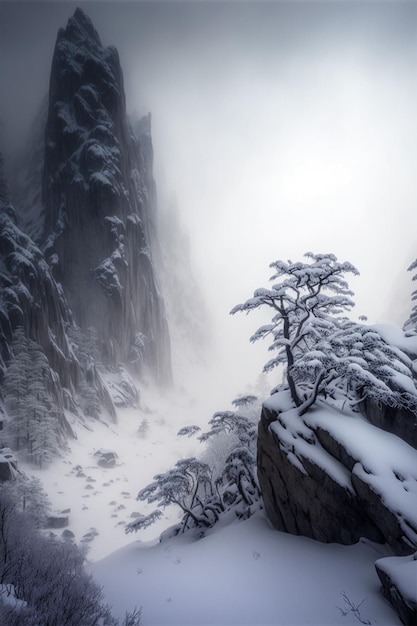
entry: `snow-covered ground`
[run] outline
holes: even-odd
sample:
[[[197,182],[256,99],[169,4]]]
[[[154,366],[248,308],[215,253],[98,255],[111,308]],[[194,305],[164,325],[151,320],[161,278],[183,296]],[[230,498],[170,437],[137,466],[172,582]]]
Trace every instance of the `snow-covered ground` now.
[[[196,455],[203,451],[203,445],[195,438],[177,436],[179,428],[196,423],[205,428],[213,412],[225,406],[211,406],[206,397],[204,406],[190,399],[189,395],[170,392],[163,394],[144,389],[139,408],[118,409],[118,423],[103,421],[89,421],[87,426],[76,425],[77,440],[69,440],[69,452],[45,470],[23,462],[19,465],[26,473],[40,478],[52,503],[54,514],[64,512],[69,515],[69,525],[65,528],[74,533],[76,541],[88,546],[88,559],[94,561],[131,542],[133,536],[125,534],[124,527],[138,513],[147,514],[156,507],[136,500],[138,491],[152,481],[154,475],[172,467],[178,459]],[[155,538],[165,528],[178,520],[178,511],[174,508],[166,511],[165,517],[142,535],[147,539]],[[117,454],[116,466],[107,468],[98,466],[97,450],[111,450]],[[63,530],[54,530],[59,535]]]
[[[333,544],[322,544],[306,538],[293,536],[273,530],[263,515],[259,514],[246,521],[234,523],[196,542],[180,537],[152,546],[136,541],[98,562],[94,563],[91,569],[98,582],[103,585],[105,594],[116,615],[123,616],[126,609],[142,606],[144,626],[282,626],[294,625],[303,626],[345,625],[359,623],[353,608],[358,607],[363,623],[393,626],[401,622],[380,592],[373,562],[384,553],[383,547],[364,541],[350,547]]]
[[[390,626],[401,624],[398,617],[382,595],[374,564],[377,559],[389,555],[384,547],[365,541],[353,546],[327,545],[305,538],[292,536],[273,530],[261,512],[249,520],[218,529],[198,542],[180,536],[158,544],[159,533],[178,519],[178,512],[173,508],[155,525],[137,535],[125,535],[124,526],[139,512],[147,515],[155,507],[135,500],[137,492],[152,480],[154,475],[173,466],[179,458],[199,454],[204,448],[196,438],[179,437],[176,432],[184,426],[198,423],[204,430],[214,411],[227,409],[232,398],[215,394],[204,383],[195,389],[194,402],[187,392],[158,394],[149,389],[142,392],[140,409],[119,409],[117,424],[93,422],[90,428],[78,427],[78,439],[70,442],[70,453],[45,471],[26,465],[21,466],[28,474],[41,477],[56,512],[69,510],[69,529],[74,533],[76,541],[88,546],[89,567],[100,584],[116,615],[123,617],[126,610],[142,606],[144,626],[283,626],[290,625],[316,626],[360,623],[354,609],[366,623]],[[116,465],[111,468],[100,467],[94,454],[99,449],[114,450],[118,456]]]

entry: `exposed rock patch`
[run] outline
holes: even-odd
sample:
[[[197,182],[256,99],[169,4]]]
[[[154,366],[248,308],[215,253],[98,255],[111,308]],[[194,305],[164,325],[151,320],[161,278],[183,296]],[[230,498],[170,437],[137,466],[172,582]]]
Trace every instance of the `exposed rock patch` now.
[[[303,453],[288,446],[288,440],[284,443],[277,429],[269,429],[268,422],[272,416],[267,410],[266,419],[262,418],[259,426],[258,445],[258,474],[266,510],[275,528],[294,534],[307,536],[323,542],[356,543],[362,536],[380,542],[384,540],[382,533],[358,503],[346,469],[337,465],[332,455],[322,449],[312,430],[309,432],[313,443],[306,444],[307,448],[312,446],[319,450],[328,464],[328,469],[308,455],[309,450]],[[284,422],[280,426],[281,432],[289,429],[291,425]]]
[[[64,528],[69,525],[69,518],[68,516],[60,515],[52,515],[47,518],[46,523],[46,527],[49,528],[57,529]]]

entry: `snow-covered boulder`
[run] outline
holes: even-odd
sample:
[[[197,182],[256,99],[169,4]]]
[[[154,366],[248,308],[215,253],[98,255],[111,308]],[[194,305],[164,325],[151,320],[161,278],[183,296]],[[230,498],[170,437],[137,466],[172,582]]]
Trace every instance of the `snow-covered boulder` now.
[[[104,449],[100,449],[94,453],[94,456],[97,457],[97,464],[102,467],[107,468],[111,468],[115,466],[117,461],[117,455],[115,451]]]
[[[417,549],[417,450],[397,436],[374,426],[363,415],[351,411],[341,412],[321,403],[301,418],[296,409],[285,409],[282,394],[275,394],[265,402],[259,427],[258,448],[258,474],[267,513],[276,528],[295,534],[300,534],[325,542],[353,543],[364,537],[374,541],[387,542],[398,555],[407,555]]]
[[[393,605],[404,624],[409,625],[417,624],[417,551],[414,555],[399,557],[388,557],[380,559],[375,564],[376,570],[381,581],[384,594]]]
[[[0,482],[8,481],[16,477],[17,470],[17,460],[9,448],[2,448],[0,451]]]
[[[46,523],[46,527],[48,528],[59,529],[64,528],[69,525],[69,516],[67,515],[58,514],[54,515],[48,516]]]

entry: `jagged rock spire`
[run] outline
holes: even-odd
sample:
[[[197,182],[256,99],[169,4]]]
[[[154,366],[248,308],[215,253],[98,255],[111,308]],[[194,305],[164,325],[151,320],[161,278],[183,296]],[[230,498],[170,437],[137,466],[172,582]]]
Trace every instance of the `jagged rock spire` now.
[[[43,189],[45,209],[45,228],[43,243],[46,255],[54,267],[56,277],[62,283],[76,321],[84,329],[93,326],[97,329],[104,352],[111,363],[130,362],[138,371],[147,367],[160,380],[170,379],[170,349],[164,304],[159,290],[154,261],[156,193],[152,172],[152,146],[149,133],[144,133],[136,140],[127,120],[122,72],[117,51],[114,47],[104,48],[90,20],[81,9],[77,9],[65,29],[59,30],[52,63],[48,113],[45,136],[45,159]]]
[[[101,45],[100,38],[93,25],[91,20],[80,7],[77,7],[73,16],[69,20],[65,32],[67,39],[71,40],[75,43],[80,43],[85,40],[95,40],[100,47]]]

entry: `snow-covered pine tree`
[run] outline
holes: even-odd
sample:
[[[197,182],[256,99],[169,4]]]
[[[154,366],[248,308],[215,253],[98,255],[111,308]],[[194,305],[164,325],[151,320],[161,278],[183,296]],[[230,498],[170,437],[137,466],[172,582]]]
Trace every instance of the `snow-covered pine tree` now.
[[[237,411],[224,411],[215,413],[210,421],[211,429],[199,437],[200,441],[209,443],[201,460],[191,458],[178,461],[174,467],[163,474],[156,475],[153,482],[139,492],[137,499],[155,503],[162,508],[173,504],[179,506],[183,513],[181,522],[165,533],[166,537],[196,529],[199,537],[219,521],[222,515],[232,511],[239,518],[249,517],[259,505],[260,493],[256,473],[256,426],[249,413],[259,414],[259,406],[252,408],[257,398],[251,395],[246,395],[234,400]],[[162,516],[161,510],[157,509],[149,515],[138,517],[124,528],[127,533],[147,528]],[[178,432],[180,436],[191,436],[201,429],[196,426],[186,426]]]
[[[157,505],[164,508],[172,504],[179,506],[183,513],[183,518],[178,531],[184,532],[189,526],[190,521],[192,527],[203,528],[209,528],[218,518],[218,510],[212,500],[215,494],[212,482],[212,472],[209,466],[193,457],[179,460],[173,468],[162,474],[155,475],[153,482],[148,485],[138,493],[137,499],[157,503]],[[137,518],[125,527],[127,533],[144,528],[161,516],[158,509],[149,516]],[[202,501],[210,498],[210,502],[205,507]]]
[[[417,390],[415,385],[413,363],[409,356],[397,348],[388,344],[374,327],[345,319],[339,322],[337,328],[327,337],[318,341],[313,354],[313,360],[321,360],[322,354],[327,362],[327,370],[334,372],[325,389],[326,394],[341,394],[353,404],[368,397],[387,406],[417,411]],[[306,353],[303,358],[304,363],[309,360],[311,353]]]
[[[105,604],[102,590],[93,580],[84,567],[84,554],[74,542],[64,542],[56,537],[48,536],[39,531],[37,522],[27,509],[22,510],[21,491],[14,481],[10,484],[0,484],[0,623],[12,626],[31,626],[45,624],[52,626],[141,626],[140,609],[127,613],[124,620],[119,621],[111,613],[110,607]],[[5,602],[8,592],[17,602]]]
[[[256,290],[253,297],[245,302],[234,307],[230,313],[247,312],[266,306],[272,309],[273,317],[270,324],[261,326],[251,338],[251,342],[268,337],[272,337],[272,343],[268,349],[272,351],[277,351],[277,355],[266,363],[264,371],[269,371],[281,364],[285,365],[286,379],[293,401],[301,415],[314,403],[321,387],[326,384],[327,371],[323,368],[317,369],[315,378],[311,386],[310,375],[307,386],[299,375],[296,381],[294,367],[298,359],[315,339],[317,332],[313,330],[315,321],[319,320],[331,325],[336,322],[340,315],[350,311],[354,304],[351,298],[353,294],[344,277],[346,273],[359,274],[358,270],[349,262],[340,263],[334,254],[315,254],[308,252],[304,256],[310,259],[310,263],[277,260],[269,265],[276,271],[269,280],[275,281],[270,289],[262,288]]]
[[[224,411],[216,412],[209,422],[210,430],[199,437],[200,441],[205,442],[209,444],[203,457],[209,464],[213,464],[213,473],[215,485],[224,511],[233,510],[238,517],[243,518],[250,517],[258,506],[260,499],[260,492],[257,478],[256,459],[257,423],[260,412],[260,405],[257,397],[250,394],[238,396],[232,403],[237,408],[233,411]],[[222,448],[226,442],[226,449],[219,455],[218,447]]]
[[[49,462],[59,454],[58,417],[58,410],[49,389],[51,385],[51,372],[48,361],[38,344],[28,339],[25,335],[23,329],[19,328],[14,335],[12,345],[14,357],[10,363],[5,373],[4,384],[6,395],[6,408],[8,415],[6,426],[6,433],[11,447],[17,450],[25,450],[28,458],[41,466]]]
[[[40,466],[50,463],[59,453],[59,440],[57,431],[58,417],[58,411],[48,388],[51,374],[48,360],[36,342],[29,341],[29,355],[31,366],[31,370],[28,382],[28,399],[31,409],[31,414],[29,440],[29,457]]]
[[[149,428],[149,421],[146,416],[144,417],[143,417],[137,431],[140,438],[145,439],[147,435]]]
[[[23,473],[17,472],[15,480],[5,482],[1,487],[1,493],[10,495],[18,511],[24,512],[28,515],[36,528],[42,528],[44,527],[51,508],[51,504],[47,495],[39,478],[34,477],[30,477]]]
[[[315,255],[307,253],[312,263],[297,263],[278,261],[270,265],[277,270],[271,280],[284,277],[270,289],[257,289],[253,298],[233,309],[232,314],[241,311],[249,312],[264,305],[271,308],[274,313],[271,324],[260,327],[251,338],[252,342],[271,335],[272,342],[268,349],[279,353],[265,365],[264,370],[268,371],[280,364],[284,365],[285,384],[300,415],[304,414],[320,397],[344,402],[349,401],[352,407],[367,396],[392,407],[417,410],[417,394],[411,360],[401,351],[387,343],[375,329],[365,324],[352,321],[342,314],[349,311],[354,304],[350,297],[352,293],[343,277],[346,272],[359,273],[349,262],[339,263],[334,255]]]
[[[14,334],[12,344],[12,349],[14,357],[7,367],[4,378],[5,404],[6,411],[9,417],[6,423],[6,433],[9,440],[10,447],[19,450],[28,445],[27,430],[30,408],[27,401],[27,381],[30,370],[30,362],[28,348],[29,342],[24,333],[23,329],[19,327]]]
[[[411,293],[412,308],[409,319],[404,325],[405,329],[410,329],[417,330],[417,289]],[[417,268],[417,259],[408,267],[408,271],[414,272]],[[415,281],[417,280],[417,272],[412,276],[412,280]]]

